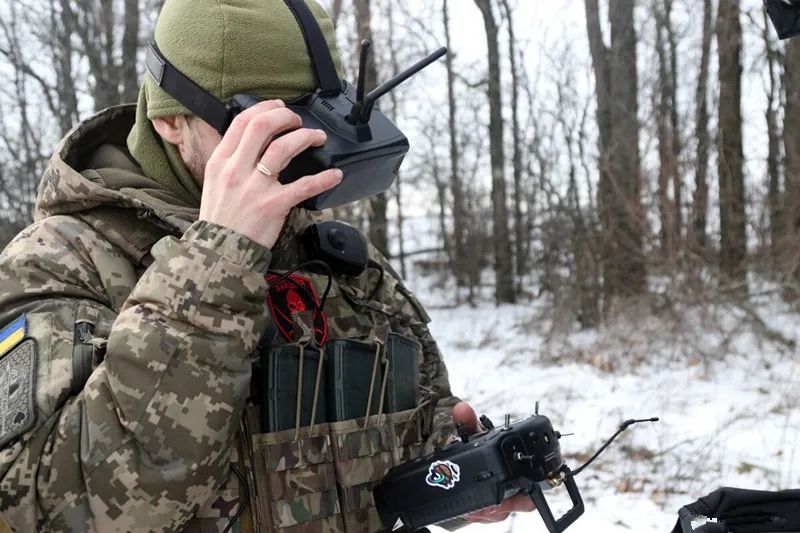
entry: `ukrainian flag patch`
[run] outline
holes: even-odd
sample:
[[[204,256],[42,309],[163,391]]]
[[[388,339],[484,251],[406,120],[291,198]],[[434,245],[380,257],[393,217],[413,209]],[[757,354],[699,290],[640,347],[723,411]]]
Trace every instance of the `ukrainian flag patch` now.
[[[26,316],[23,314],[0,331],[0,357],[2,357],[23,340],[26,334],[27,326]]]

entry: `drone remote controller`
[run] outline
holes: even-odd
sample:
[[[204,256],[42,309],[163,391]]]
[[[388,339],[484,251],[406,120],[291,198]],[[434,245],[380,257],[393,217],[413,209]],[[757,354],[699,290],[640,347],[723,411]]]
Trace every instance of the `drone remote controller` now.
[[[413,531],[501,503],[512,495],[521,494],[530,496],[539,511],[546,526],[551,533],[561,533],[584,513],[584,505],[576,483],[560,452],[560,433],[554,430],[550,421],[546,416],[535,414],[530,418],[512,423],[508,419],[504,426],[495,429],[486,417],[481,418],[488,431],[472,436],[466,435],[462,428],[458,428],[460,439],[448,445],[429,456],[395,467],[372,492],[383,524],[389,530],[405,529]],[[563,483],[572,502],[572,508],[555,520],[543,493]]]

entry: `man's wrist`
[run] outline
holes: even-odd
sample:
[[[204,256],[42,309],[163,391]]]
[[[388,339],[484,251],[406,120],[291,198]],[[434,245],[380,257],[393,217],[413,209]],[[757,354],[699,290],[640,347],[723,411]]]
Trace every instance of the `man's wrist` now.
[[[183,235],[183,240],[197,244],[205,248],[212,249],[233,263],[257,272],[266,273],[271,261],[271,251],[263,245],[236,231],[211,222],[201,220],[194,223]]]

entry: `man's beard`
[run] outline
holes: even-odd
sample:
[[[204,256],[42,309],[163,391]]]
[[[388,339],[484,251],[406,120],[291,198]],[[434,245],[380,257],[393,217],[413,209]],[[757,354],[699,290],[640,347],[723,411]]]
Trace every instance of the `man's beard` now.
[[[205,159],[199,148],[199,140],[195,137],[193,140],[189,156],[185,162],[185,166],[197,184],[202,187],[204,180],[205,169],[207,161]]]

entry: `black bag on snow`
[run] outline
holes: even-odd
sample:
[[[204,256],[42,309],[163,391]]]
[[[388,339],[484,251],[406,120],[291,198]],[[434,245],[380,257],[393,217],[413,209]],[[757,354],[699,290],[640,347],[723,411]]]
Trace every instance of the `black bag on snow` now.
[[[782,533],[791,532],[800,533],[800,490],[787,490],[775,492],[730,488],[726,487],[717,490],[693,503],[681,508],[679,512],[679,519],[671,533]],[[692,530],[691,520],[699,516],[718,519],[715,523],[708,523]]]

